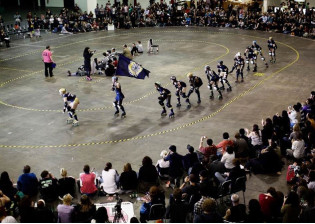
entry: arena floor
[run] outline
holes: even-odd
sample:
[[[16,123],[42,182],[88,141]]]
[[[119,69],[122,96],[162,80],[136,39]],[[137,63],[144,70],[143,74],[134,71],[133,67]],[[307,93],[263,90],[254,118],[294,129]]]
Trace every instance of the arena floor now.
[[[139,169],[144,154],[150,156],[154,161],[158,160],[161,150],[166,149],[172,144],[176,145],[180,154],[187,154],[186,145],[190,144],[197,149],[201,135],[205,135],[214,139],[215,144],[222,140],[222,132],[229,131],[231,138],[240,127],[251,128],[254,123],[261,124],[261,119],[269,117],[295,103],[306,99],[310,92],[315,89],[314,77],[315,41],[293,37],[287,35],[262,32],[227,29],[184,27],[173,28],[145,28],[129,30],[103,31],[65,36],[48,33],[44,33],[40,39],[25,39],[13,40],[10,49],[0,48],[0,108],[1,112],[0,127],[1,170],[7,170],[15,182],[21,173],[24,165],[29,164],[34,172],[39,176],[42,170],[47,169],[59,178],[60,167],[66,168],[69,174],[75,177],[81,172],[84,164],[88,164],[100,172],[108,161],[112,162],[114,168],[121,172],[125,163],[130,162],[135,170]],[[158,54],[143,54],[133,59],[151,71],[150,77],[142,80],[125,77],[119,77],[125,97],[124,103],[127,115],[125,119],[113,117],[114,109],[112,105],[114,94],[111,90],[111,79],[103,76],[93,76],[93,81],[89,82],[81,77],[66,77],[67,70],[75,71],[83,63],[82,50],[87,46],[96,50],[96,56],[101,59],[101,53],[114,47],[120,52],[124,43],[130,45],[140,39],[145,49],[147,40],[151,38],[161,47]],[[259,58],[257,73],[244,71],[245,83],[235,83],[235,74],[228,76],[234,90],[223,93],[223,101],[217,98],[210,100],[203,68],[207,64],[215,68],[218,60],[223,60],[228,67],[232,67],[234,54],[239,51],[243,53],[246,47],[256,40],[263,49],[268,59],[267,38],[272,35],[277,42],[278,47],[276,64],[271,64],[267,70]],[[174,95],[174,88],[170,83],[169,76],[174,75],[187,82],[186,72],[191,72],[203,78],[204,84],[201,88],[202,103],[198,106],[196,95],[191,96],[192,107],[188,110],[184,107],[176,108],[176,99]],[[247,186],[246,199],[257,198],[258,193],[266,191],[269,185],[286,192],[285,170],[281,176],[258,175],[249,177]],[[77,95],[80,101],[77,112],[81,126],[73,127],[66,123],[67,115],[62,113],[63,103],[58,91],[62,87]],[[175,118],[160,117],[161,109],[157,99],[158,93],[154,87],[154,81],[159,81],[173,92],[172,103],[175,109]],[[54,71],[54,77],[45,79],[40,53],[50,44],[57,67]]]

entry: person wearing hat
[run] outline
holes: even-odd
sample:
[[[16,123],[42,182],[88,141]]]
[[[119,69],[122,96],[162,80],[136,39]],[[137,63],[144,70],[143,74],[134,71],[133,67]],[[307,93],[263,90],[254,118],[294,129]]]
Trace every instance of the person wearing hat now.
[[[64,102],[64,106],[63,113],[68,112],[69,117],[67,121],[68,124],[73,124],[73,126],[77,126],[79,123],[78,124],[78,119],[76,114],[75,111],[79,103],[80,103],[78,97],[77,99],[76,95],[67,92],[65,88],[61,88],[60,90],[59,88],[59,93],[62,97]]]
[[[171,145],[169,148],[169,152],[167,156],[164,159],[164,161],[169,161],[170,163],[169,170],[170,182],[166,185],[169,186],[173,187],[175,186],[179,187],[180,183],[180,180],[183,174],[183,164],[182,162],[183,156],[177,153],[176,151],[176,147],[175,145]]]
[[[188,93],[187,97],[186,102],[189,102],[189,98],[191,94],[195,91],[195,92],[197,95],[198,99],[197,103],[199,104],[201,103],[200,94],[199,88],[201,87],[203,83],[201,78],[197,76],[194,76],[193,73],[188,73],[187,76],[188,79],[191,87]]]
[[[228,78],[228,73],[229,75],[228,68],[227,66],[223,64],[223,61],[219,61],[217,65],[218,73],[219,73],[220,81],[222,85],[222,86],[219,88],[223,90],[225,89],[224,82],[228,85],[227,91],[231,91],[232,89],[232,88],[227,78]]]
[[[199,163],[198,157],[196,153],[195,151],[194,153],[194,149],[191,145],[187,145],[187,149],[189,153],[186,154],[183,158],[183,163],[184,169],[189,175],[190,173],[190,172],[193,166],[197,163]]]
[[[155,87],[158,92],[159,92],[160,96],[158,97],[159,103],[163,109],[161,113],[161,116],[166,116],[167,113],[166,110],[164,103],[165,99],[166,101],[166,105],[170,110],[169,118],[173,118],[175,114],[174,113],[173,108],[171,104],[171,92],[167,89],[163,87],[162,87],[160,82],[155,82]]]
[[[75,209],[71,204],[73,197],[69,194],[65,194],[67,195],[64,195],[62,200],[63,202],[63,204],[59,204],[57,207],[58,217],[58,222],[61,223],[70,223],[73,221],[73,217]]]
[[[269,52],[270,57],[270,61],[271,63],[275,63],[276,61],[276,52],[277,46],[275,42],[272,37],[269,37],[268,42],[267,40]]]

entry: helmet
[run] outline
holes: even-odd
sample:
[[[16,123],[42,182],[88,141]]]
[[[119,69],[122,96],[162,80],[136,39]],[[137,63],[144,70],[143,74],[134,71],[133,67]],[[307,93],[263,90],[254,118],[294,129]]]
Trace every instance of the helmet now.
[[[223,61],[218,61],[218,64],[223,64]]]
[[[176,81],[176,77],[175,76],[171,76],[170,79],[171,80]]]
[[[158,80],[157,82],[156,80],[155,85],[160,86],[161,86],[161,84]]]
[[[112,78],[112,82],[117,82],[118,81],[118,77],[117,76],[113,76]]]
[[[193,75],[193,73],[189,72],[191,73],[187,73],[187,78],[191,78]]]
[[[241,55],[241,53],[239,52],[237,52],[236,57],[242,56]]]
[[[270,37],[269,36],[269,40],[272,40],[274,38]]]
[[[63,88],[59,89],[60,96],[61,95],[66,93],[66,89],[64,88]]]
[[[205,68],[205,70],[210,70],[210,66],[208,65],[206,65]]]
[[[254,39],[253,44],[254,45],[257,43]]]

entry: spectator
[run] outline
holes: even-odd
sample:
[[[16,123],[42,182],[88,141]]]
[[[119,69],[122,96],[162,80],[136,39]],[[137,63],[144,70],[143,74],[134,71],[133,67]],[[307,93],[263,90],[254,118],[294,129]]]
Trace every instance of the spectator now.
[[[6,203],[7,205],[10,201],[10,198],[7,196],[0,190],[0,210],[3,209],[5,209]]]
[[[143,53],[143,45],[142,47],[141,41],[137,41],[137,45],[136,46],[138,50],[138,53]]]
[[[156,167],[160,178],[169,178],[169,171],[170,161],[164,161],[164,159],[168,154],[169,153],[165,150],[163,150],[160,154],[160,155],[162,158],[157,161]]]
[[[34,203],[30,198],[28,195],[25,195],[21,200],[19,204],[20,222],[23,223],[34,223],[36,220],[34,205]]]
[[[298,223],[299,221],[298,217],[299,217],[301,211],[300,204],[299,196],[295,192],[291,191],[288,195],[288,196],[284,198],[284,202],[282,208],[281,207],[281,212],[283,215],[283,222],[286,223]]]
[[[63,204],[59,204],[57,207],[58,217],[58,222],[63,223],[69,223],[73,222],[74,218],[74,212],[75,208],[71,205],[72,200],[72,196],[69,194],[65,195],[64,194],[63,200]]]
[[[139,191],[142,192],[146,193],[150,188],[152,186],[157,184],[158,179],[158,175],[155,167],[153,166],[151,157],[145,156],[142,161],[142,165],[139,170],[138,178],[139,184]]]
[[[91,223],[109,223],[108,215],[107,213],[107,209],[104,207],[99,207],[95,213],[93,219],[92,218]]]
[[[234,185],[237,178],[246,176],[245,170],[240,168],[240,161],[238,159],[234,159],[233,162],[234,166],[229,173],[227,172],[223,174],[223,175],[218,172],[215,173],[215,177],[218,179],[219,183],[222,183],[227,180],[231,180],[232,183],[231,186],[232,189]]]
[[[256,199],[251,199],[249,202],[248,209],[249,211],[245,221],[247,223],[263,223],[264,221],[264,216],[261,210],[261,207],[258,200]]]
[[[96,180],[96,176],[94,172],[90,172],[90,168],[89,165],[85,165],[83,169],[84,173],[81,173],[80,176],[80,190],[81,194],[93,195],[96,194],[97,190],[96,184],[97,184]]]
[[[27,195],[32,196],[36,195],[38,192],[38,180],[35,174],[34,173],[30,173],[31,169],[32,168],[28,165],[26,165],[23,170],[23,174],[18,178],[17,185],[18,190],[23,192],[23,194]]]
[[[203,212],[202,205],[207,198],[209,198],[209,191],[206,185],[200,185],[200,193],[201,197],[200,200],[195,203],[194,206],[193,213],[195,218],[197,215],[201,215]]]
[[[233,162],[234,158],[235,160],[235,155],[233,146],[228,146],[226,147],[226,151],[223,155],[221,159],[221,162],[225,164],[224,165],[227,171],[229,171],[234,167]]]
[[[192,146],[188,145],[187,144],[187,148],[189,152],[189,153],[184,156],[183,157],[183,166],[185,171],[189,174],[190,174],[190,172],[194,164],[199,163],[199,161],[197,155],[194,151],[194,148]]]
[[[301,122],[301,118],[300,107],[298,105],[294,105],[292,109],[292,106],[289,106],[288,109],[288,115],[290,119],[290,126],[292,127],[296,124],[300,123]]]
[[[95,52],[96,51],[91,51],[89,47],[86,47],[84,50],[83,54],[84,60],[84,69],[87,74],[87,80],[90,81],[92,80],[90,76],[91,70],[91,58]]]
[[[229,139],[229,134],[226,132],[224,132],[223,135],[223,140],[217,145],[216,146],[217,149],[223,148],[221,150],[222,156],[226,151],[227,146],[232,146],[234,145],[233,141]]]
[[[90,223],[96,211],[96,206],[91,202],[89,197],[86,195],[82,195],[80,199],[80,203],[75,208],[75,213],[74,218],[75,216],[75,222],[80,223]]]
[[[117,189],[117,184],[119,180],[119,176],[117,171],[114,169],[112,169],[112,164],[109,162],[108,162],[102,172],[102,181],[103,181],[100,186],[106,194],[113,194],[117,192],[118,188]]]
[[[176,147],[175,145],[171,145],[169,148],[169,152],[168,156],[164,158],[164,161],[169,161],[170,163],[169,171],[170,181],[167,185],[168,186],[175,187],[173,186],[179,187],[180,183],[180,178],[182,177],[183,173],[183,169],[182,160],[183,156],[178,154],[176,151]]]
[[[239,201],[239,196],[236,194],[231,195],[232,207],[227,210],[225,215],[224,218],[226,220],[230,222],[244,222],[246,218],[246,207],[244,204],[240,204]]]
[[[41,199],[37,201],[37,206],[35,210],[35,215],[36,223],[51,223],[55,222],[55,218],[53,212],[49,209],[46,206],[45,200]]]
[[[262,143],[264,146],[268,146],[268,140],[272,139],[274,131],[273,124],[272,125],[272,120],[269,118],[268,117],[265,121],[263,120],[262,119],[262,124],[263,128],[261,132],[262,134]]]
[[[6,209],[0,209],[0,222],[3,223],[17,223],[17,221],[13,216],[9,216],[5,210]]]
[[[47,202],[52,202],[57,199],[58,194],[57,183],[57,179],[53,177],[53,175],[46,170],[44,170],[41,174],[41,178],[42,178],[39,182],[39,189],[41,196],[42,199]]]
[[[9,177],[9,176],[8,172],[5,171],[1,173],[0,180],[0,189],[3,193],[3,194],[8,196],[11,200],[13,200],[15,193],[16,195],[17,189],[13,187],[13,184]]]
[[[123,46],[123,54],[122,52],[123,56],[124,56],[132,60],[132,58],[133,58],[130,50],[125,43]]]
[[[309,181],[308,186],[307,184],[308,189],[315,191],[315,171],[313,170],[312,169],[309,173]]]
[[[276,201],[277,194],[275,188],[271,187],[270,187],[265,194],[260,194],[259,197],[259,203],[261,207],[261,210],[265,217],[265,221],[266,221],[270,222],[275,213]]]
[[[249,156],[249,148],[248,144],[244,138],[241,138],[241,137],[240,133],[236,133],[235,136],[234,147],[235,153],[235,157],[238,158],[244,158]]]
[[[287,149],[287,155],[292,157],[292,156],[296,159],[300,159],[304,157],[305,148],[305,144],[303,139],[301,133],[297,133],[296,138],[296,140],[292,142],[292,147],[291,149]]]
[[[207,170],[203,170],[199,172],[200,184],[200,188],[205,187],[207,190],[206,196],[213,197],[211,198],[216,198],[217,194],[217,189],[214,185],[212,178],[210,180],[209,174]]]
[[[124,165],[124,167],[123,171],[120,176],[119,181],[120,189],[121,187],[120,193],[128,193],[132,191],[137,189],[138,182],[136,173],[132,168],[130,163],[128,163]]]
[[[260,151],[262,146],[262,134],[257,124],[254,124],[253,127],[252,131],[250,133],[248,129],[245,129],[246,133],[247,131],[247,136],[251,141],[251,146],[252,144],[254,148],[257,152],[257,150]]]
[[[190,176],[185,177],[184,182],[180,187],[183,193],[183,197],[184,197],[186,201],[189,201],[192,195],[199,195],[200,188],[198,184],[198,178],[193,174],[188,175]]]
[[[189,210],[189,206],[188,203],[183,200],[182,199],[182,193],[181,189],[176,188],[175,190],[174,188],[172,200],[170,199],[169,207],[167,209],[166,214],[166,218],[170,219],[169,223],[185,223],[186,221]]]
[[[74,178],[70,176],[69,178],[67,175],[67,170],[63,168],[60,169],[60,174],[62,178],[61,177],[58,181],[58,188],[59,196],[62,197],[67,194],[70,194],[73,198],[75,195],[75,180]]]
[[[206,136],[202,136],[200,141],[199,150],[203,155],[203,156],[208,158],[212,155],[215,155],[216,157],[217,151],[217,147],[213,144],[213,140],[211,139],[207,139],[207,145],[209,146],[204,147],[203,144],[203,140],[207,138]]]
[[[197,215],[194,219],[194,223],[222,223],[223,221],[222,217],[216,212],[216,203],[214,199],[209,198],[205,200],[202,205],[203,214],[199,215]]]

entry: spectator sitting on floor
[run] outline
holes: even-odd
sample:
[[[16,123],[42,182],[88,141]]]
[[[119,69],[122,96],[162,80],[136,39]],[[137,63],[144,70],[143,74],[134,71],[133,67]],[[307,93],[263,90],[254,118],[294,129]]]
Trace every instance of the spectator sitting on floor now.
[[[189,174],[190,174],[190,172],[194,164],[199,163],[198,157],[196,153],[195,151],[194,153],[194,149],[191,145],[187,145],[187,150],[188,148],[189,154],[188,152],[185,156],[184,155],[182,160],[183,162],[183,166],[185,171]]]
[[[146,156],[145,156],[142,161],[142,165],[139,170],[138,177],[139,187],[139,191],[145,193],[149,190],[151,186],[156,185],[158,180],[158,175],[155,167],[152,163],[152,159],[150,157]]]
[[[39,189],[41,197],[46,202],[52,202],[57,199],[58,195],[58,191],[57,187],[58,187],[57,183],[57,179],[50,173],[46,170],[43,170],[41,174],[41,178],[42,178],[39,182]]]
[[[304,156],[305,148],[305,144],[303,139],[302,138],[302,134],[297,132],[296,139],[292,144],[292,148],[291,149],[287,149],[287,155],[292,157],[292,156],[296,159],[302,159]]]
[[[160,177],[163,178],[168,178],[169,176],[169,171],[170,161],[164,161],[164,159],[168,154],[169,153],[165,150],[163,150],[160,154],[160,155],[162,158],[157,161],[156,168]]]
[[[232,194],[231,199],[232,203],[232,207],[228,209],[227,208],[226,215],[225,213],[224,219],[230,222],[244,222],[246,218],[246,207],[244,204],[240,204],[239,201],[239,196],[236,194]]]
[[[126,44],[124,44],[123,47],[123,51],[122,55],[132,60],[133,58],[130,50]]]
[[[236,133],[235,136],[234,147],[235,153],[235,157],[238,158],[244,158],[249,156],[249,148],[248,144],[244,138],[241,138],[241,137],[240,133]]]
[[[254,123],[253,128],[251,132],[247,129],[245,129],[246,133],[247,133],[247,137],[250,139],[251,143],[252,147],[253,145],[254,150],[259,150],[260,152],[262,145],[262,135],[261,131],[256,123],[255,125]]]
[[[131,54],[132,56],[136,56],[136,53],[138,56],[138,49],[135,43],[132,44]]]
[[[109,223],[108,215],[107,213],[107,209],[104,207],[99,207],[95,213],[93,219],[92,218],[91,223]]]
[[[181,189],[177,188],[175,188],[173,192],[172,198],[171,196],[170,198],[170,202],[168,207],[166,211],[166,218],[170,219],[169,223],[184,223],[186,222],[187,214],[188,216],[189,207],[188,203],[186,201],[182,200],[182,193]]]
[[[72,196],[69,194],[65,194],[63,198],[63,204],[59,204],[57,207],[58,217],[58,222],[61,223],[70,223],[74,221],[74,214],[75,208],[71,205],[72,201]]]
[[[229,171],[234,167],[233,162],[234,158],[235,160],[235,155],[233,146],[228,146],[226,147],[226,151],[227,152],[223,153],[222,159],[221,157],[221,162],[225,164],[224,165],[227,171]]]
[[[114,65],[112,60],[110,59],[109,58],[107,65],[105,69],[105,75],[108,76],[114,76],[116,73],[116,67]]]
[[[265,194],[260,194],[259,197],[259,203],[261,207],[261,210],[265,218],[265,222],[266,221],[270,222],[275,214],[276,212],[276,202],[277,194],[275,188],[271,187],[270,187]]]
[[[143,45],[142,47],[141,41],[137,41],[137,45],[136,46],[138,50],[138,53],[143,53]]]
[[[180,183],[180,180],[183,174],[183,166],[182,162],[183,156],[177,153],[175,145],[171,145],[169,148],[169,154],[164,159],[164,161],[168,161],[170,162],[169,173],[170,178],[170,182],[167,183],[167,187],[175,187],[173,186],[179,187]]]
[[[22,223],[35,223],[36,219],[35,212],[34,203],[31,199],[30,196],[27,195],[23,197],[19,203],[19,207],[20,221]]]
[[[35,210],[35,215],[36,223],[54,223],[55,221],[55,217],[51,209],[47,208],[46,205],[45,201],[42,199],[41,199],[37,201],[37,206]]]
[[[234,144],[234,142],[233,141],[229,139],[229,134],[226,132],[224,132],[223,135],[223,140],[218,144],[216,146],[217,149],[221,149],[221,154],[223,155],[226,151],[227,146],[233,146]]]
[[[264,216],[261,210],[261,207],[258,200],[256,199],[252,199],[249,201],[248,208],[249,211],[245,221],[247,223],[263,223],[264,221]]]
[[[184,182],[180,187],[180,190],[181,188],[183,194],[183,198],[187,201],[189,201],[191,196],[194,195],[198,195],[199,193],[200,188],[198,184],[198,178],[193,174],[188,175],[190,176],[185,177]]]
[[[285,196],[284,199],[283,205],[281,209],[281,213],[283,214],[283,219],[281,220],[285,223],[297,223],[299,222],[299,218],[298,218],[301,212],[300,202],[299,197],[296,192],[291,191],[286,198]]]
[[[83,169],[84,173],[81,173],[80,176],[80,190],[81,194],[93,195],[96,194],[97,190],[97,186],[96,188],[97,183],[96,176],[94,172],[90,172],[90,167],[89,165],[85,165]]]
[[[118,190],[117,185],[119,178],[118,172],[114,169],[112,169],[112,164],[109,162],[108,162],[102,172],[102,182],[100,185],[100,186],[105,193],[106,194],[112,194],[117,193]]]
[[[206,136],[202,136],[200,141],[199,150],[202,154],[203,156],[208,158],[212,155],[217,155],[217,147],[213,144],[213,140],[212,139],[208,139],[207,138],[207,137]],[[206,139],[207,139],[207,145],[207,146],[204,147],[203,144],[203,140]]]
[[[138,185],[137,174],[132,168],[130,163],[128,163],[124,165],[123,171],[120,176],[119,180],[120,192],[118,193],[128,193],[134,190],[136,190]]]
[[[211,198],[216,198],[218,192],[217,191],[217,187],[215,186],[212,177],[210,180],[209,174],[207,170],[201,170],[199,174],[200,182],[199,184],[200,188],[204,186],[206,187],[204,188],[208,190],[207,191],[206,196],[213,197]]]
[[[15,189],[11,180],[10,180],[8,172],[5,171],[1,173],[0,180],[0,190],[12,200],[14,199],[14,195],[15,195],[17,191],[16,187]]]
[[[36,195],[38,192],[38,180],[35,174],[34,173],[30,173],[31,167],[28,165],[26,165],[23,170],[23,174],[18,178],[17,185],[18,190],[23,192],[23,194],[27,195],[32,196]]]
[[[82,195],[80,199],[80,203],[75,207],[75,216],[74,214],[75,219],[74,221],[78,223],[90,223],[96,211],[96,206],[91,202],[90,198],[86,195]]]
[[[195,218],[197,215],[201,215],[203,212],[202,205],[204,201],[208,198],[209,198],[209,190],[206,185],[200,185],[200,193],[201,197],[199,201],[197,201],[194,205],[193,214]]]
[[[195,223],[222,223],[223,221],[222,217],[217,213],[216,208],[216,203],[214,199],[210,198],[206,199],[205,199],[202,205],[203,214],[199,215],[196,216],[193,221]]]
[[[73,34],[73,32],[69,32],[67,29],[68,28],[67,24],[64,24],[64,25],[61,30],[61,34]]]
[[[61,178],[58,181],[58,194],[61,198],[62,197],[67,194],[70,194],[73,198],[75,195],[75,180],[73,177],[69,176],[67,176],[67,170],[63,168],[61,168],[60,171]]]

